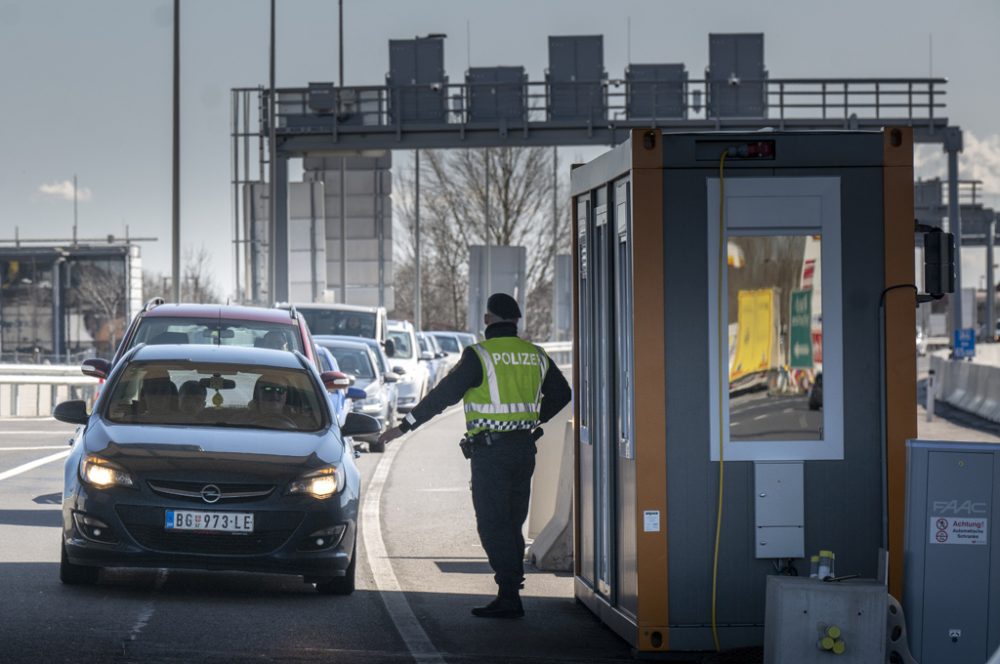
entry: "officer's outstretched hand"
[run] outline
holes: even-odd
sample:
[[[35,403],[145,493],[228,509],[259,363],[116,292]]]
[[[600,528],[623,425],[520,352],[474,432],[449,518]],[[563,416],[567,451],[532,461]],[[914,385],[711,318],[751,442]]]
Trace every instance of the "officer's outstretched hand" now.
[[[378,440],[378,445],[382,446],[400,437],[403,433],[399,427],[395,426],[387,430],[381,434]]]

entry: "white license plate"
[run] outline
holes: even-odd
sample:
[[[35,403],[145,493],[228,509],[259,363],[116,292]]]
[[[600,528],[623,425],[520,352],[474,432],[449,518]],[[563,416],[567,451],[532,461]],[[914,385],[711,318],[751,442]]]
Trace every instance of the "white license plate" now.
[[[165,530],[172,530],[241,533],[253,533],[254,513],[192,511],[184,510],[166,510],[165,517]]]

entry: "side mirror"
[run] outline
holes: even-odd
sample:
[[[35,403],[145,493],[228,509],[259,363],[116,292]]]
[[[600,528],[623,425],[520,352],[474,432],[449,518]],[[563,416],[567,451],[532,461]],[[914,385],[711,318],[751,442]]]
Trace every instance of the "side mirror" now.
[[[435,354],[436,359],[441,359],[447,357],[448,355],[449,354],[443,351],[440,351]]]
[[[342,436],[355,436],[369,434],[378,434],[382,430],[378,420],[372,417],[359,413],[347,413],[344,425],[340,428]]]
[[[394,383],[398,382],[399,378],[396,374],[390,371],[383,374],[383,379],[385,383]]]
[[[392,339],[388,339],[383,342],[383,346],[387,357],[394,357],[395,353],[395,345]]]
[[[81,370],[84,375],[100,379],[106,379],[110,371],[111,366],[108,360],[98,358],[85,360],[81,366]]]
[[[334,391],[349,388],[353,382],[348,374],[338,371],[328,371],[321,374],[321,378],[325,388],[329,391]]]
[[[355,401],[359,400],[363,400],[367,398],[367,393],[363,390],[359,388],[353,387],[349,387],[346,393],[346,397]]]
[[[54,418],[60,421],[68,423],[82,425],[87,423],[89,419],[86,402],[82,400],[72,400],[63,402],[58,404],[53,411]]]
[[[419,354],[419,359],[423,361],[429,361],[435,359],[435,354],[429,351],[424,351]]]
[[[406,373],[406,369],[404,367],[400,366],[396,366],[392,368],[392,372],[398,375],[403,375]]]

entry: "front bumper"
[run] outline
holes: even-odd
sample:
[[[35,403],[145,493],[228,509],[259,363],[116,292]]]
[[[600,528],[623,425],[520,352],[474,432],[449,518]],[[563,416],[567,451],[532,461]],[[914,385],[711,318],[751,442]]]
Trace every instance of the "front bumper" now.
[[[351,562],[356,536],[356,500],[340,494],[324,501],[306,497],[273,496],[265,501],[209,505],[154,496],[152,501],[143,492],[126,489],[97,490],[79,486],[76,494],[63,501],[63,541],[68,559],[73,564],[106,567],[139,567],[279,573],[318,578],[342,576]],[[166,509],[181,509],[214,512],[253,512],[255,532],[245,534],[215,533],[186,531],[172,532],[164,529]],[[82,525],[81,514],[97,519],[110,528],[102,528],[97,538]],[[315,532],[333,530],[333,536],[316,537]],[[317,546],[317,538],[325,540]]]

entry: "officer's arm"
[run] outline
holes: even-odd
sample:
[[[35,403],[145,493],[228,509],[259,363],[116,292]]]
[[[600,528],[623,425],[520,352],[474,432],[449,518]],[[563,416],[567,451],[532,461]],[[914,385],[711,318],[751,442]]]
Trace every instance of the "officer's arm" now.
[[[468,390],[479,385],[483,380],[481,363],[473,348],[466,347],[458,364],[443,378],[441,382],[426,395],[411,411],[404,419],[400,425],[401,432],[405,433],[417,427],[440,413],[446,408],[460,401]]]
[[[571,389],[561,371],[550,358],[549,365],[542,384],[542,398],[539,415],[540,424],[548,421],[570,402],[572,394]]]

